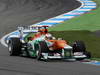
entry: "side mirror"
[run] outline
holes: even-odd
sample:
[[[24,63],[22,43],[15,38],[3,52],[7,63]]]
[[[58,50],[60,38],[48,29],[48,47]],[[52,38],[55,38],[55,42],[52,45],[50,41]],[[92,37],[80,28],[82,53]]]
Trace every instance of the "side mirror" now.
[[[58,40],[64,40],[62,38],[58,38]]]

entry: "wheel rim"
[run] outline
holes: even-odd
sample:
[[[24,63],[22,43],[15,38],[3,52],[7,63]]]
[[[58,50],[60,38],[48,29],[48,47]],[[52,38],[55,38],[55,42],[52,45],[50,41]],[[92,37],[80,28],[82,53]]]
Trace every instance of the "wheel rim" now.
[[[11,45],[8,46],[8,50],[11,54],[12,49]]]
[[[38,57],[39,52],[37,49],[36,54]]]
[[[40,49],[40,45],[38,43],[36,51],[36,55],[38,60],[41,60],[41,54]]]
[[[12,54],[12,45],[10,44],[8,44],[8,50],[10,54],[11,56]]]
[[[37,57],[39,54],[39,45],[35,45],[36,55]]]

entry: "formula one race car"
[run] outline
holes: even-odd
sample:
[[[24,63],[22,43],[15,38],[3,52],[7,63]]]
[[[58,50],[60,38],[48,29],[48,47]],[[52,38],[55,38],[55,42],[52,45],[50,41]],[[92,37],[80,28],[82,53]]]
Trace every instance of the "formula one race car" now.
[[[90,52],[87,52],[84,44],[82,41],[75,41],[72,46],[69,45],[67,41],[66,41],[61,38],[56,39],[53,35],[52,37],[52,34],[49,33],[47,28],[49,27],[47,26],[31,26],[30,28],[26,29],[25,29],[22,27],[18,27],[18,29],[19,35],[17,36],[9,36],[9,39],[7,43],[8,43],[8,49],[11,57],[12,56],[20,56],[35,57],[38,59],[36,60],[41,60],[41,59],[45,60],[50,59],[80,59],[82,60],[86,58],[90,58],[91,56]]]

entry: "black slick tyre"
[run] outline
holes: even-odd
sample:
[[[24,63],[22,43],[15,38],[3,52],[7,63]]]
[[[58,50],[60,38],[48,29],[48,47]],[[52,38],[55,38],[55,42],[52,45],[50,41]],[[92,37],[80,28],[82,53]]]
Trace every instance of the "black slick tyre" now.
[[[18,38],[10,38],[8,45],[8,49],[10,56],[16,56],[20,55],[21,50],[21,46],[20,39]]]
[[[86,52],[86,48],[84,42],[82,41],[75,41],[73,44],[73,52]]]
[[[43,58],[42,54],[44,51],[44,53],[48,52],[49,48],[48,49],[47,45],[45,41],[40,41],[42,42],[39,42],[37,47],[38,47],[36,51],[37,53],[37,60],[41,60],[42,56]]]

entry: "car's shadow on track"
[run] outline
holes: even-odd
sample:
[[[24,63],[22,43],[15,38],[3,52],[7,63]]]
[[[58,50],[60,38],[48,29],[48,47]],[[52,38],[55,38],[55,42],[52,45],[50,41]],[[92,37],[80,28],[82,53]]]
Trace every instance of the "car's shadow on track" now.
[[[49,59],[45,60],[41,59],[42,60],[38,60],[34,57],[29,57],[21,56],[24,58],[31,59],[35,61],[36,62],[76,62],[76,60],[74,59]]]

